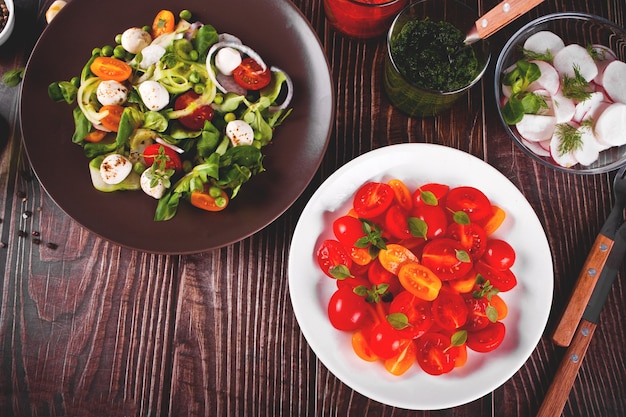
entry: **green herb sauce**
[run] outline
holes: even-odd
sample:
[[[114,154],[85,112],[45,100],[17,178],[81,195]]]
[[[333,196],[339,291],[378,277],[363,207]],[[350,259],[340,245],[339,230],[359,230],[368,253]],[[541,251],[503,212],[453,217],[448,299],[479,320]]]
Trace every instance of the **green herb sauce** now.
[[[479,67],[477,59],[471,46],[464,44],[465,36],[461,31],[451,24],[446,22],[434,22],[427,18],[422,20],[415,20],[407,22],[391,45],[392,56],[398,68],[409,81],[419,87],[432,90],[445,91],[455,91],[468,85],[475,77]]]

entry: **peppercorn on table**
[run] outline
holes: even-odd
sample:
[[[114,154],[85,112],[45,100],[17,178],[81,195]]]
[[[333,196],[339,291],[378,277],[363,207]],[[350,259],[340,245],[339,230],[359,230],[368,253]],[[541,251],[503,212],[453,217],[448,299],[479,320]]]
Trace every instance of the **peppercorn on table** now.
[[[564,309],[586,257],[614,202],[612,184],[615,173],[572,176],[535,163],[509,139],[498,117],[493,85],[495,60],[503,45],[518,28],[536,17],[558,11],[578,11],[600,15],[622,26],[626,25],[626,5],[618,0],[544,2],[490,38],[492,59],[482,80],[446,112],[427,119],[409,118],[389,104],[382,82],[386,39],[355,40],[334,32],[324,17],[323,1],[297,0],[292,1],[316,32],[328,61],[336,102],[330,139],[320,167],[300,197],[282,215],[260,231],[236,243],[194,254],[172,255],[146,253],[116,245],[87,230],[61,210],[41,186],[26,157],[20,129],[20,86],[0,85],[0,155],[0,415],[7,416],[384,416],[535,416],[566,351],[552,342],[552,331]],[[373,149],[407,142],[440,144],[472,154],[496,168],[517,187],[533,207],[547,235],[554,266],[554,293],[550,316],[542,338],[526,363],[506,383],[475,401],[449,409],[429,411],[399,409],[370,399],[346,386],[319,361],[307,343],[294,316],[287,278],[290,245],[296,224],[310,197],[325,179],[349,161]],[[564,409],[563,416],[626,416],[626,355],[624,317],[624,270],[622,266],[605,306],[592,341]],[[46,13],[53,2],[16,0],[14,33],[0,49],[0,73],[19,76],[46,24]],[[463,2],[482,14],[497,5],[496,1],[470,0]],[[67,36],[78,36],[90,27],[87,20],[84,28],[67,28]],[[533,277],[540,288],[544,277]],[[54,135],[55,125],[47,126]]]

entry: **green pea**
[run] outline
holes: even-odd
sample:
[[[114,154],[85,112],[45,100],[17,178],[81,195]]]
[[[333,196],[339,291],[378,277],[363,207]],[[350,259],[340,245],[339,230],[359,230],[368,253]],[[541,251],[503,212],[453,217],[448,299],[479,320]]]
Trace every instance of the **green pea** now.
[[[117,45],[113,50],[113,56],[116,58],[121,59],[125,59],[127,51],[121,45]]]
[[[199,58],[199,52],[194,49],[189,52],[189,58],[193,61],[197,61]]]
[[[114,39],[117,45],[121,44],[122,36],[122,34],[117,34]]]
[[[179,17],[184,20],[188,20],[187,21],[191,20],[192,16],[192,14],[190,10],[184,9],[179,13]]]
[[[147,25],[146,25],[142,27],[142,31],[143,30],[150,33],[151,31],[151,27]]]
[[[229,122],[233,121],[237,119],[237,117],[234,113],[230,112],[224,115],[224,120],[225,122]]]
[[[112,56],[114,52],[114,48],[110,45],[106,45],[101,48],[101,56],[110,57]]]
[[[222,93],[217,93],[213,101],[214,103],[218,105],[222,103],[223,103],[224,98]]]
[[[136,162],[133,166],[133,170],[138,174],[142,174],[147,168],[144,164],[140,162]]]
[[[189,74],[189,81],[193,83],[199,83],[200,81],[200,75],[195,71],[194,71]]]
[[[216,198],[216,199],[222,195],[221,191],[222,190],[218,187],[213,186],[209,188],[208,193],[211,197]]]
[[[193,86],[193,90],[195,93],[200,95],[204,93],[205,89],[205,86],[202,84],[196,84]]]
[[[227,204],[227,200],[223,197],[219,197],[215,198],[215,205],[218,207],[225,207]]]
[[[255,140],[259,140],[263,137],[262,136],[261,132],[257,131],[254,131],[254,138]]]

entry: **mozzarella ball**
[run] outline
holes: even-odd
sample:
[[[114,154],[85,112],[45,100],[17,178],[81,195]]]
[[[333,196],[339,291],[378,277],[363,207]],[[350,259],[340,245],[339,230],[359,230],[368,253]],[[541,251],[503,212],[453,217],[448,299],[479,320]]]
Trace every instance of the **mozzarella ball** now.
[[[140,96],[145,105],[151,110],[158,111],[164,108],[168,105],[170,98],[168,92],[163,85],[155,81],[145,81],[140,84],[138,88]]]
[[[140,184],[143,191],[148,195],[156,199],[160,199],[166,192],[166,188],[163,184],[162,180],[158,179],[156,186],[151,186],[152,179],[154,175],[153,169],[146,169],[141,175],[140,180]]]
[[[217,69],[220,73],[225,75],[230,76],[234,70],[236,68],[240,65],[242,61],[241,54],[236,49],[228,47],[224,47],[217,52],[215,56],[215,65]]]
[[[99,102],[103,105],[120,105],[126,102],[128,94],[128,90],[126,86],[117,81],[111,80],[106,80],[99,83],[96,91],[96,95]]]
[[[119,154],[112,154],[105,157],[100,166],[100,174],[104,182],[111,185],[118,184],[121,182],[131,173],[133,165],[127,158]]]
[[[242,120],[235,120],[228,123],[226,127],[226,134],[229,138],[233,146],[246,145],[251,145],[254,140],[254,132],[252,128],[249,124]]]
[[[142,59],[139,65],[142,69],[146,69],[152,65],[157,63],[165,53],[167,51],[162,46],[155,44],[151,44],[143,49],[141,52]]]
[[[128,29],[122,33],[121,42],[122,47],[127,51],[132,54],[136,54],[140,52],[152,42],[151,34],[140,28],[134,27]]]

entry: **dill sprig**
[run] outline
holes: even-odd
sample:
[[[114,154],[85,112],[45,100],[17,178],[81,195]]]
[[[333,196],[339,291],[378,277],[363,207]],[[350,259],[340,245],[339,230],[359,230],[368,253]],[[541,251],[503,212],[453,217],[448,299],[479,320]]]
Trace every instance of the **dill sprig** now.
[[[567,75],[563,75],[562,86],[563,95],[568,98],[581,102],[587,100],[591,95],[591,88],[587,80],[581,75],[579,66],[574,66],[574,78]]]
[[[559,140],[559,144],[557,150],[560,156],[564,155],[570,152],[578,149],[582,147],[582,132],[575,127],[567,123],[561,123],[556,125],[556,129],[555,134]]]

